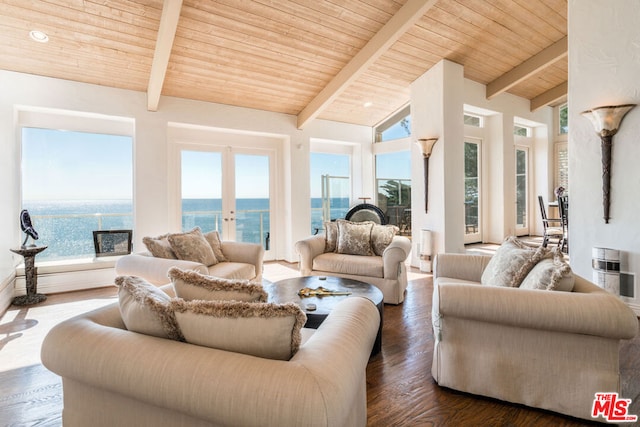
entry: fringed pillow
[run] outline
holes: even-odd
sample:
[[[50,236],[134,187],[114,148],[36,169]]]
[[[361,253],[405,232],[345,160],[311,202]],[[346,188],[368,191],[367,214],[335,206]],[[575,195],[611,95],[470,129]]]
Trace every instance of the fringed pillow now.
[[[173,311],[170,306],[171,298],[163,291],[141,278],[133,276],[120,276],[116,278],[115,283],[118,287],[119,308],[124,324],[128,330],[148,335],[182,341],[184,340],[176,321]]]
[[[336,222],[324,222],[325,232],[325,248],[324,252],[335,252],[337,248],[338,232],[338,227]]]
[[[218,231],[212,231],[204,234],[204,236],[211,247],[213,251],[215,258],[216,263],[222,262],[226,262],[227,260],[222,250],[222,243]]]
[[[532,247],[525,244],[515,237],[511,236],[506,238],[502,245],[498,248],[485,269],[481,277],[481,285],[487,285],[509,287],[519,287],[523,280],[534,266],[542,259],[552,256],[551,250],[541,247]]]
[[[537,263],[531,270],[521,284],[519,288],[526,289],[534,289],[551,290],[571,292],[573,290],[575,279],[570,266],[565,262],[561,251],[559,249],[554,252],[553,258],[546,258]]]
[[[371,246],[371,234],[374,223],[370,221],[360,222],[353,222],[345,220],[337,220],[338,232],[337,253],[343,254],[360,255],[369,256],[374,254]]]
[[[169,234],[165,234],[157,237],[144,237],[143,242],[150,253],[155,257],[160,258],[173,259],[177,259],[176,255],[172,249],[168,239]]]
[[[218,277],[209,276],[193,271],[187,271],[173,266],[168,272],[168,276],[172,281],[177,297],[187,300],[213,300],[257,302],[266,302],[268,295],[260,284],[251,282],[247,280],[218,278]]]
[[[212,247],[205,238],[199,227],[195,227],[191,231],[183,233],[177,233],[169,234],[167,238],[178,259],[192,261],[201,263],[207,266],[217,263]]]
[[[371,244],[374,254],[378,256],[382,256],[384,251],[389,245],[393,240],[395,236],[399,231],[398,227],[394,225],[381,225],[375,224],[372,229],[371,236]]]
[[[279,304],[271,303],[254,303],[230,301],[187,301],[176,299],[170,304],[174,310],[178,324],[188,343],[265,358],[281,360],[289,360],[299,349],[301,342],[301,330],[306,321],[306,316],[300,307],[294,303]]]

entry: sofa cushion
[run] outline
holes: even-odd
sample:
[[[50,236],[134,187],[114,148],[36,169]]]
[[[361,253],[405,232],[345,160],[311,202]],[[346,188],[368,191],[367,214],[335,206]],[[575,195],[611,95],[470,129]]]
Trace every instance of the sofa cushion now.
[[[338,227],[336,222],[324,222],[325,232],[325,248],[324,252],[335,252],[337,248],[338,231]]]
[[[205,238],[198,226],[190,231],[183,233],[171,233],[167,237],[178,259],[202,263],[207,266],[212,265],[217,263],[212,247]]]
[[[222,277],[230,279],[244,279],[249,280],[254,279],[257,275],[255,266],[253,264],[249,264],[236,262],[223,262],[208,267],[208,271],[210,276]]]
[[[150,253],[155,257],[160,258],[173,259],[177,259],[176,255],[172,249],[169,241],[168,240],[168,233],[157,237],[144,237],[143,242]]]
[[[399,232],[399,228],[394,225],[384,225],[374,224],[372,229],[371,236],[371,244],[373,251],[375,255],[382,256],[384,251],[389,245],[393,240],[394,236]]]
[[[371,247],[371,234],[374,223],[370,221],[362,222],[353,222],[345,220],[337,220],[338,232],[337,253],[344,254],[369,256],[373,255],[373,251]]]
[[[241,279],[228,279],[204,275],[194,271],[183,270],[177,267],[173,267],[169,270],[168,275],[172,282],[177,297],[187,300],[214,300],[258,302],[266,302],[268,296],[260,284],[254,283]]]
[[[485,269],[481,277],[481,284],[486,285],[512,287],[518,287],[532,268],[544,257],[552,256],[551,250],[541,247],[531,247],[522,242],[515,237],[511,236],[506,238],[502,245],[498,248]]]
[[[188,343],[272,359],[288,360],[298,351],[301,341],[301,330],[306,321],[306,315],[296,303],[279,304],[269,303],[254,303],[231,301],[187,301],[175,299],[171,304],[185,339]]]
[[[141,278],[134,276],[120,276],[115,279],[115,283],[118,287],[119,308],[124,323],[128,330],[148,335],[177,340],[184,340],[177,325],[173,311],[170,306],[171,298],[163,291]]]
[[[528,289],[535,289],[565,291],[570,292],[573,290],[575,279],[570,266],[565,262],[561,252],[558,249],[554,254],[554,258],[547,258],[543,259],[534,266],[525,278],[519,288]]]
[[[376,256],[370,256],[366,257],[360,256],[332,253],[324,253],[314,258],[313,263],[313,270],[336,273],[363,276],[384,278],[383,261],[382,257]]]
[[[218,231],[214,231],[208,232],[203,234],[205,238],[211,247],[213,251],[215,259],[215,263],[228,261],[227,260],[222,250],[222,243]]]

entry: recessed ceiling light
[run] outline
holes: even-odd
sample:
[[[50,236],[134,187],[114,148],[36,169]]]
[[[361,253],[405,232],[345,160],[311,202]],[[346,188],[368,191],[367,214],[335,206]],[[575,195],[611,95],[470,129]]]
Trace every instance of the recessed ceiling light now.
[[[31,31],[30,31],[29,35],[31,39],[37,42],[44,43],[48,42],[49,38],[47,34],[41,31],[37,30],[33,30]]]
[[[362,105],[366,108],[368,108],[372,106],[374,104],[371,102],[366,102]]]

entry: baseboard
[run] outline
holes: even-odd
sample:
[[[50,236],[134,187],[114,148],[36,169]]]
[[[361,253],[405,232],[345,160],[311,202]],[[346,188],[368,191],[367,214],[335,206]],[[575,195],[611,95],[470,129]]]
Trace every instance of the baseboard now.
[[[3,280],[0,284],[0,316],[4,315],[7,310],[11,304],[14,296],[14,288],[16,276],[14,272],[13,274]]]
[[[37,293],[48,294],[75,291],[104,287],[113,284],[116,277],[115,269],[113,267],[97,269],[65,272],[45,273],[38,271],[37,280]],[[26,282],[24,276],[18,276],[15,280],[15,296],[26,294]]]

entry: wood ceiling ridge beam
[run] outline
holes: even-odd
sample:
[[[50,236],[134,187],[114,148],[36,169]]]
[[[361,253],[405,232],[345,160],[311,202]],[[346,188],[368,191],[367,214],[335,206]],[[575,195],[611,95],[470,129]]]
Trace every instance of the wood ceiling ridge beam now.
[[[501,76],[486,85],[486,98],[491,99],[500,94],[508,90],[519,83],[525,80],[534,74],[563,58],[567,55],[568,48],[567,35],[561,39],[525,61]]]
[[[298,115],[297,126],[301,129],[320,114],[354,81],[372,64],[382,55],[438,1],[436,0],[408,0],[402,8],[395,14],[391,18],[324,88]]]
[[[147,107],[149,111],[157,111],[170,56],[172,49],[182,6],[182,0],[164,0],[163,7],[156,43],[149,79],[147,91]]]
[[[530,109],[532,113],[539,109],[543,107],[551,104],[558,101],[564,97],[568,94],[568,82],[565,81],[559,85],[537,96],[530,101]]]

